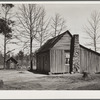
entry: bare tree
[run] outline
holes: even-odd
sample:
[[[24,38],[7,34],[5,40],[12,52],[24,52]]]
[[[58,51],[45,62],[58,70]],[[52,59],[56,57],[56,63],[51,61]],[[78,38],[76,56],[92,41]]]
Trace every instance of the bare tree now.
[[[33,41],[38,31],[39,21],[39,19],[41,15],[41,7],[39,5],[33,4],[24,4],[20,6],[19,9],[19,14],[18,12],[17,17],[19,22],[19,26],[18,30],[20,33],[20,37],[22,42],[24,42],[23,48],[31,47],[30,48],[30,70],[34,69],[31,67],[33,66],[32,63],[32,51],[33,45],[32,46],[33,42]]]
[[[57,15],[56,13],[54,18],[52,18],[52,22],[51,29],[52,27],[51,31],[52,29],[51,33],[52,37],[54,37],[60,34],[61,34],[62,30],[63,32],[66,27],[65,23],[67,22],[57,13]]]
[[[6,49],[7,45],[12,37],[12,33],[11,35],[12,31],[12,27],[14,23],[15,22],[11,20],[11,15],[10,11],[11,13],[11,8],[15,6],[12,4],[2,4],[1,7],[1,12],[0,25],[0,34],[1,32],[4,36],[4,69],[6,66],[6,57],[7,53]]]
[[[99,48],[100,49],[98,46],[100,43],[100,32],[99,34],[100,30],[100,12],[96,11],[93,11],[91,14],[90,19],[88,19],[88,24],[89,25],[85,26],[85,31],[87,35],[87,37],[84,37],[89,40],[87,42],[89,43],[85,43],[87,44],[85,45],[92,46],[96,52]]]
[[[42,6],[42,10],[41,15],[39,19],[39,24],[40,22],[38,29],[38,31],[36,35],[35,39],[39,42],[40,46],[41,47],[45,41],[49,38],[50,34],[49,35],[49,31],[50,19],[49,21],[47,20],[46,20],[45,16],[46,18],[46,13],[44,8]]]

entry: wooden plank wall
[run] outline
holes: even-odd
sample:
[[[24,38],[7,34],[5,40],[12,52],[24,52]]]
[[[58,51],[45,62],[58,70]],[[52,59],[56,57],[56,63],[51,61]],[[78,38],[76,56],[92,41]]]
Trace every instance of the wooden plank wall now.
[[[71,43],[71,36],[69,34],[65,34],[53,47],[50,51],[50,69],[51,73],[62,73],[69,72],[69,68],[66,66],[65,65],[65,55],[64,50],[66,50],[70,51]]]
[[[66,65],[65,67],[65,55],[64,50],[57,49],[55,50],[50,50],[50,72],[53,73],[62,73],[69,72],[68,68],[67,67]]]
[[[54,46],[52,49],[57,49],[70,50],[71,40],[71,36],[69,34],[65,34]]]
[[[65,64],[65,57],[64,50],[69,50],[70,52],[71,42],[71,36],[69,34],[65,34],[51,49],[49,54],[49,51],[48,53],[44,52],[46,53],[39,53],[37,57],[37,69],[39,70],[48,72],[49,71],[52,73],[63,73],[68,71],[67,65],[66,67]],[[49,56],[50,53],[50,58]]]
[[[80,70],[81,72],[86,71],[90,73],[93,73],[100,72],[100,55],[99,55],[84,48],[80,47]]]
[[[36,58],[37,60],[37,70],[44,73],[47,72],[51,71],[50,70],[50,59],[49,55],[50,57],[49,51],[45,51],[47,52],[37,54]]]

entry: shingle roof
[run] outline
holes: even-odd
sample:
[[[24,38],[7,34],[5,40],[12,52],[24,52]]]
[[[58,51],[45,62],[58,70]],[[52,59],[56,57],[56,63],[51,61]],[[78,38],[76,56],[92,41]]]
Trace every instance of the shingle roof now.
[[[67,30],[67,31],[55,37],[50,39],[39,49],[37,53],[46,51],[51,49],[63,36],[64,35],[67,33],[68,34],[72,37],[71,33]]]

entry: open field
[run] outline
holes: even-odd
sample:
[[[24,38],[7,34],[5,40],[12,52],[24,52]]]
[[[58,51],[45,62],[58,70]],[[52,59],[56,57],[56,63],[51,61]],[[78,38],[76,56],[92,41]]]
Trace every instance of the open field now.
[[[22,71],[8,70],[0,70],[0,79],[4,81],[4,86],[0,88],[0,90],[100,90],[100,74],[98,74],[90,75],[89,78],[85,79],[82,78],[82,74],[68,74],[52,75],[36,74],[26,71]]]

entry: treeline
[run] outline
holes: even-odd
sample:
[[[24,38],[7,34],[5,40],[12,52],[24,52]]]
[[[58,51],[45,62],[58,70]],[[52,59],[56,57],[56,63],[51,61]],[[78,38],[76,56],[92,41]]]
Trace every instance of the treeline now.
[[[15,55],[10,56],[10,55],[9,53],[6,57],[6,61],[7,60],[11,57],[13,57],[18,63],[18,67],[21,68],[27,68],[25,69],[29,68],[29,58],[30,60],[29,56],[30,58],[29,54],[24,54],[24,52],[22,51],[18,51],[20,52]],[[3,68],[4,60],[3,54],[0,52],[0,68]],[[33,57],[34,59],[34,54]],[[33,64],[34,66],[34,61]]]
[[[30,55],[28,54],[24,54],[24,52],[23,51],[19,51],[19,53],[11,57],[15,58],[18,62],[19,69],[20,68],[28,68],[29,67]]]

